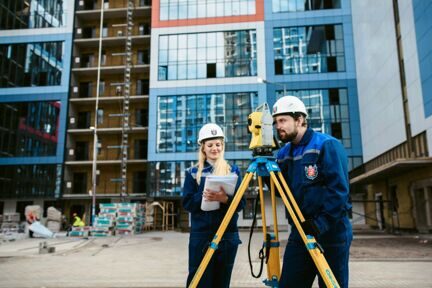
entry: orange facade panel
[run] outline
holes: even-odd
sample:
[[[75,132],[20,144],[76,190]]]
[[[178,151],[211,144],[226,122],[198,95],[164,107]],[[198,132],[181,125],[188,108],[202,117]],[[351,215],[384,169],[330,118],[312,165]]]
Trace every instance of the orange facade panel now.
[[[165,20],[160,20],[160,2],[161,1],[157,0],[153,1],[152,10],[152,28],[178,27],[183,26],[196,26],[218,24],[234,23],[249,22],[253,22],[264,21],[264,0],[255,0],[255,9],[256,13],[252,15],[225,16],[221,17],[197,18],[189,19]]]

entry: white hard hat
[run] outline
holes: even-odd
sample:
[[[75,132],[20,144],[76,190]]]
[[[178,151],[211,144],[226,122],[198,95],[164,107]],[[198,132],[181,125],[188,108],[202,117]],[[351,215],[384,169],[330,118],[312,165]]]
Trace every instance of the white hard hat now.
[[[201,144],[203,140],[214,138],[225,138],[225,136],[220,126],[216,125],[218,124],[208,123],[210,124],[206,124],[200,129],[198,137],[198,144]]]
[[[300,112],[306,115],[307,118],[308,114],[305,106],[304,104],[300,99],[294,96],[284,96],[279,99],[276,102],[273,106],[273,113],[272,115],[273,117],[281,114],[292,113]]]

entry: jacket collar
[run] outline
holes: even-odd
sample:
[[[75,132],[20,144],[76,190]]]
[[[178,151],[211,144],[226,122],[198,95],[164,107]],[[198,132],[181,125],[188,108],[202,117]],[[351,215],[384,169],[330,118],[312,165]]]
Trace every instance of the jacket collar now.
[[[296,145],[293,144],[293,146],[304,146],[308,144],[311,140],[313,136],[314,132],[315,134],[314,130],[309,127],[308,127],[299,143]]]

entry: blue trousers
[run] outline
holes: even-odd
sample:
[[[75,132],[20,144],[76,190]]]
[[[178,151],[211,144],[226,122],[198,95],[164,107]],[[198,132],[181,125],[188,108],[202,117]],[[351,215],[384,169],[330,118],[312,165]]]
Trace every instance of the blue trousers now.
[[[279,284],[279,288],[308,288],[312,287],[315,277],[319,275],[319,287],[326,287],[326,286],[319,274],[317,269],[309,253],[299,235],[297,230],[293,229],[288,241],[284,254],[282,272]],[[318,237],[318,241],[324,249],[324,256],[341,288],[348,288],[349,272],[348,264],[349,256],[349,251],[352,240],[352,228],[347,218],[337,225],[341,225],[340,226],[325,233],[322,237]]]
[[[238,246],[241,242],[238,233],[234,232],[235,233],[226,233],[220,242],[199,282],[197,287],[202,288],[228,288],[230,285],[230,281]],[[186,287],[188,287],[194,276],[208,248],[210,243],[214,236],[214,234],[209,235],[208,233],[198,233],[194,232],[190,234],[189,245],[189,275],[188,275]]]

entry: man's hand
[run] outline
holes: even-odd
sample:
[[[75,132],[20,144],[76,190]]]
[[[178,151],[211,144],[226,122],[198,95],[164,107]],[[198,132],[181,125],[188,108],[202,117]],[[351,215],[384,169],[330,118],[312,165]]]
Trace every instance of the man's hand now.
[[[204,190],[203,195],[205,200],[210,201],[217,201],[222,203],[225,204],[227,203],[229,198],[228,197],[223,188],[221,186],[220,190],[221,189],[220,191],[213,191],[208,189]]]
[[[301,222],[301,225],[303,230],[306,235],[310,235],[315,237],[315,238],[321,233],[313,220],[314,219],[307,219],[303,222]]]

